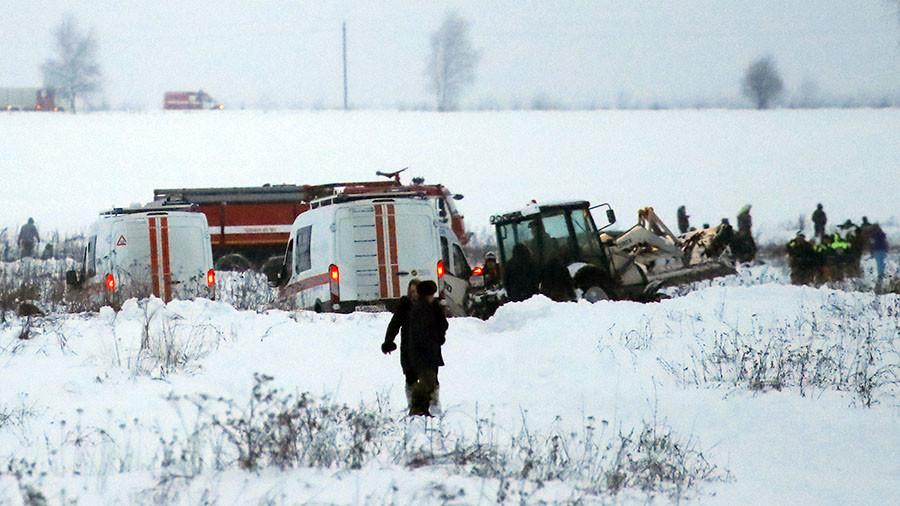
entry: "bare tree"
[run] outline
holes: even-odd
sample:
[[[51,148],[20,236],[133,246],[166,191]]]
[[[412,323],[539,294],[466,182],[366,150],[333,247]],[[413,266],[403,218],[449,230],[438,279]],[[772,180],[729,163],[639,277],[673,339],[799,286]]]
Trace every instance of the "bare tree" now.
[[[98,91],[101,85],[102,74],[97,59],[97,41],[92,31],[81,32],[74,17],[67,14],[53,32],[56,56],[47,60],[41,66],[45,87],[54,89],[58,97],[67,101],[71,111],[75,112],[77,98],[87,96]]]
[[[743,94],[748,98],[753,101],[758,109],[768,109],[772,103],[783,91],[783,82],[775,65],[774,61],[771,57],[767,56],[755,61],[749,66],[745,74],[742,84]]]
[[[466,85],[473,83],[475,78],[475,71],[479,58],[479,52],[472,47],[469,36],[469,27],[470,23],[455,12],[449,12],[445,16],[440,28],[431,35],[431,53],[429,57],[426,73],[430,81],[431,90],[435,93],[437,108],[441,111],[453,110],[457,108],[460,97]]]

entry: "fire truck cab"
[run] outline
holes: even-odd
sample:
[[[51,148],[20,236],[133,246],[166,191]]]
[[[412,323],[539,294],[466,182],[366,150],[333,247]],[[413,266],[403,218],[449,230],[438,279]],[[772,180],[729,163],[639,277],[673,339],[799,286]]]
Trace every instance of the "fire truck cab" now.
[[[215,280],[207,221],[202,213],[173,210],[139,208],[135,209],[115,209],[102,213],[97,221],[92,225],[84,247],[79,269],[67,272],[67,285],[74,290],[79,290],[90,298],[109,304],[122,302],[131,297],[146,297],[153,295],[165,301],[198,297],[215,298]]]

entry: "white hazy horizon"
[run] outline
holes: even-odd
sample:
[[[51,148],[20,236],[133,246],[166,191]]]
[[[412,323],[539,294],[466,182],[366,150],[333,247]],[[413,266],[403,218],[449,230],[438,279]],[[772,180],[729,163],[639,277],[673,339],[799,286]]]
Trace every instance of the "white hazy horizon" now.
[[[453,0],[445,2],[282,1],[264,0],[254,2],[191,0],[176,3],[102,0],[89,2],[10,0],[4,9],[4,26],[0,34],[0,87],[41,85],[40,64],[52,54],[52,30],[67,12],[74,15],[82,27],[95,30],[105,79],[103,93],[94,99],[115,108],[158,109],[165,90],[204,90],[231,108],[338,107],[342,102],[341,53],[341,22],[347,22],[350,100],[352,107],[374,108],[413,107],[433,104],[424,75],[430,36],[448,10],[456,10],[471,23],[472,42],[482,52],[476,82],[463,98],[463,107],[528,105],[539,96],[571,106],[649,105],[655,102],[678,104],[741,102],[739,80],[752,59],[765,55],[774,57],[786,83],[785,101],[813,91],[821,97],[900,97],[900,24],[896,2],[885,0],[821,0],[815,3],[797,0],[686,0],[668,3],[643,0],[570,1],[566,2]]]

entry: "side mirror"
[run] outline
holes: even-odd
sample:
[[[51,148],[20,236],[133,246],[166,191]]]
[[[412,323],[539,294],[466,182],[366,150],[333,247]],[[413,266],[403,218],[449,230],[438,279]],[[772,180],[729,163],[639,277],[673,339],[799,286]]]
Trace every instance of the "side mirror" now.
[[[616,221],[616,216],[614,210],[610,208],[611,209],[607,209],[606,214],[609,224],[614,224]]]
[[[454,194],[453,197],[454,200],[459,201],[463,199],[465,197],[461,194]]]
[[[268,281],[271,286],[276,288],[282,286],[285,281],[285,274],[286,268],[284,264],[282,264],[276,269],[272,269],[265,273]]]
[[[278,285],[276,285],[280,287],[286,285],[290,279],[290,274],[289,269],[287,264],[283,264],[277,275],[278,281]]]
[[[72,287],[76,287],[80,285],[80,279],[79,281],[78,271],[74,270],[66,271],[66,284]]]

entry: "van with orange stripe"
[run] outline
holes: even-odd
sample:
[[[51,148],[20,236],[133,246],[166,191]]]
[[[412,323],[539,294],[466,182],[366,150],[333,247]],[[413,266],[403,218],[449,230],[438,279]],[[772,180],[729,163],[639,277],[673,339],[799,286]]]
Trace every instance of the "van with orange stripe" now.
[[[378,311],[389,310],[406,292],[409,281],[413,279],[436,281],[452,315],[464,315],[463,299],[468,287],[469,270],[456,234],[437,213],[432,203],[425,198],[401,197],[346,196],[311,202],[311,209],[295,218],[278,281],[280,302],[290,307],[326,312]]]
[[[67,285],[81,290],[92,299],[100,299],[105,303],[120,303],[129,298],[155,296],[167,302],[176,299],[188,299],[198,297],[215,298],[215,278],[207,219],[202,213],[177,210],[137,208],[133,209],[116,209],[101,214],[99,219],[92,226],[83,251],[80,269],[67,272]]]

